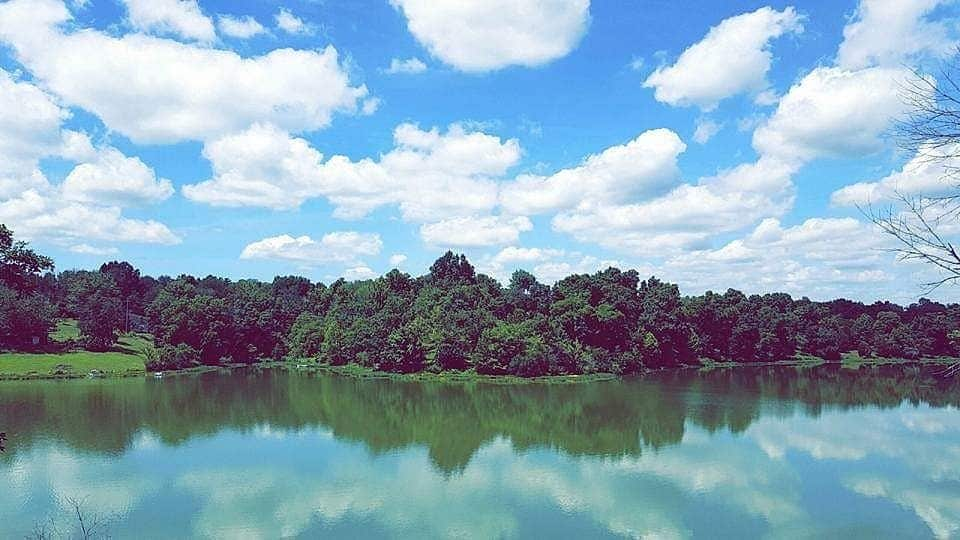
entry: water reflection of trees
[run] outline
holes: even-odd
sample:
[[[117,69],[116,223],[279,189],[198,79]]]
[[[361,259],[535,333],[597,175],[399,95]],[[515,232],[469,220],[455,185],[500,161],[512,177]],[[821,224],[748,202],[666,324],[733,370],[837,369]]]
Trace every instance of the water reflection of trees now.
[[[119,453],[130,447],[137,433],[145,429],[167,444],[178,445],[193,437],[212,435],[224,429],[251,430],[268,424],[273,429],[328,428],[339,438],[362,443],[375,453],[415,445],[426,446],[435,465],[446,473],[462,469],[484,443],[503,436],[519,449],[546,447],[574,455],[610,456],[639,455],[645,447],[661,447],[681,442],[686,421],[712,431],[741,432],[760,416],[817,415],[824,409],[869,406],[892,407],[905,402],[942,406],[960,404],[960,380],[937,378],[932,370],[891,366],[856,371],[827,367],[813,369],[741,368],[701,374],[691,371],[675,371],[633,380],[566,385],[532,384],[523,385],[419,383],[255,371],[207,375],[160,381],[148,379],[54,382],[12,382],[0,384],[0,423],[10,438],[4,460],[41,439],[58,439],[79,450],[101,453]]]

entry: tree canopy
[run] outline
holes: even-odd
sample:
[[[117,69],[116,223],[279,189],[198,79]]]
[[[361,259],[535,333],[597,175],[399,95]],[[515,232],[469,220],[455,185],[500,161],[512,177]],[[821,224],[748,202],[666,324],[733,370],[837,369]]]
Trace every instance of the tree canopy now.
[[[630,374],[645,370],[699,364],[704,360],[746,363],[771,362],[806,354],[834,361],[851,352],[862,356],[907,359],[960,355],[960,307],[923,299],[905,308],[885,301],[868,305],[843,299],[820,303],[783,294],[748,295],[736,290],[683,297],[678,286],[653,277],[642,279],[636,271],[611,268],[591,274],[574,274],[547,286],[527,271],[516,270],[506,286],[477,271],[464,255],[447,252],[435,261],[427,274],[415,278],[396,269],[376,279],[348,282],[341,279],[328,285],[289,275],[267,282],[183,275],[176,278],[143,276],[130,262],[111,261],[96,271],[68,271],[39,277],[37,268],[50,268],[49,259],[35,254],[10,234],[4,244],[18,253],[10,261],[31,261],[5,272],[12,277],[0,284],[0,337],[5,348],[26,347],[23,338],[51,328],[56,316],[76,318],[89,348],[110,348],[130,317],[142,317],[153,334],[158,348],[149,360],[149,369],[174,369],[200,364],[251,363],[266,359],[305,358],[332,365],[353,364],[388,372],[470,370],[482,374],[528,376],[601,373]]]

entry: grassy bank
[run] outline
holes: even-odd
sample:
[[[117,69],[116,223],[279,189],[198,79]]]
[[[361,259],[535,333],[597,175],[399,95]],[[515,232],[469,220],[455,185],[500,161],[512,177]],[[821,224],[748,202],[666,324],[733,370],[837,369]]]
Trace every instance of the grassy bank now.
[[[124,376],[141,375],[145,373],[143,359],[139,356],[122,352],[98,352],[77,351],[65,353],[50,354],[10,353],[0,354],[0,379],[63,378],[86,377],[93,369],[105,376]]]
[[[75,350],[57,353],[26,353],[12,352],[0,353],[0,380],[15,379],[76,378],[87,376],[94,371],[103,376],[133,376],[145,374],[144,361],[141,351],[152,343],[152,337],[145,334],[128,333],[121,336],[112,351],[98,352]],[[67,319],[59,322],[49,337],[56,342],[64,342],[78,338],[80,334],[75,321]]]

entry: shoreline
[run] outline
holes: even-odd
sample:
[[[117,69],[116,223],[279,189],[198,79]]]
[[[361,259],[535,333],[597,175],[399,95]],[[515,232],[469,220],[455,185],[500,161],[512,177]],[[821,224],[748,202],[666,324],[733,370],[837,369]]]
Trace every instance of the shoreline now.
[[[786,367],[811,368],[822,366],[836,366],[852,370],[890,366],[916,367],[939,366],[946,368],[960,364],[960,358],[936,357],[910,360],[890,358],[861,358],[857,356],[848,355],[839,360],[826,360],[815,357],[805,356],[781,361],[745,363],[733,362],[718,362],[705,359],[698,365],[683,365],[669,368],[649,369],[630,375],[619,375],[612,373],[599,373],[524,377],[513,375],[494,375],[480,374],[473,371],[454,371],[401,373],[381,371],[355,364],[336,365],[320,364],[312,360],[306,361],[288,360],[284,361],[268,360],[251,364],[230,364],[219,366],[199,366],[178,370],[151,372],[144,368],[116,371],[95,369],[85,373],[72,370],[54,372],[0,373],[0,381],[76,380],[83,379],[113,379],[139,377],[152,378],[164,378],[194,375],[218,371],[230,371],[246,369],[280,369],[288,372],[308,374],[328,374],[365,379],[382,379],[400,381],[505,384],[574,384],[628,379],[658,373],[682,370],[697,370],[703,372],[740,368]]]

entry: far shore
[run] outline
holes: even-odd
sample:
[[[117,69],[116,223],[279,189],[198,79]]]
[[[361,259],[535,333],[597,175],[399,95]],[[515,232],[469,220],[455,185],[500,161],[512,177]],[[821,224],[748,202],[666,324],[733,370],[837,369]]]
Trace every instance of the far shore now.
[[[960,363],[960,358],[943,357],[912,359],[880,358],[864,358],[854,353],[845,354],[840,360],[829,360],[805,355],[774,362],[718,362],[702,358],[700,365],[683,365],[669,368],[651,369],[629,376],[606,373],[551,375],[533,377],[481,374],[472,370],[457,371],[398,373],[377,370],[355,364],[337,365],[322,364],[312,359],[286,360],[282,361],[266,360],[251,364],[228,364],[220,366],[198,366],[185,369],[151,372],[144,369],[142,359],[137,355],[118,352],[92,353],[85,350],[59,354],[25,353],[0,353],[0,381],[23,380],[66,380],[141,377],[159,378],[190,375],[222,370],[253,369],[278,369],[303,373],[324,373],[361,378],[373,378],[409,381],[450,382],[481,382],[503,384],[548,383],[577,383],[614,380],[653,373],[677,370],[694,370],[704,371],[739,368],[777,367],[809,368],[826,365],[833,365],[848,369],[888,366],[941,366],[946,370]]]

